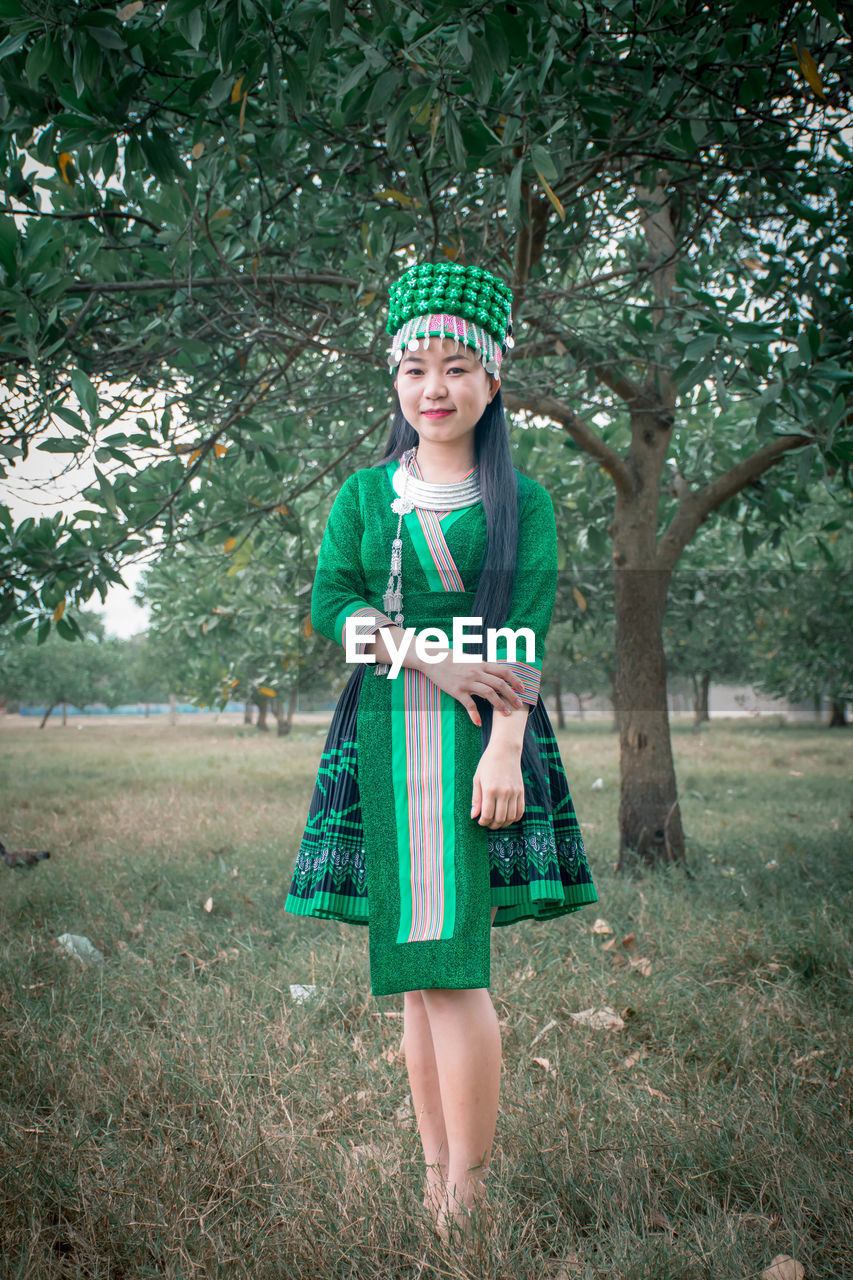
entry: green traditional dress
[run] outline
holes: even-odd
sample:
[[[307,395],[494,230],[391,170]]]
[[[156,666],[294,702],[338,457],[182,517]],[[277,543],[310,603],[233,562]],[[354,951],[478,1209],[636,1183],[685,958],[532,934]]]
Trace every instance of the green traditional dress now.
[[[473,778],[482,750],[481,733],[460,703],[419,671],[403,668],[395,679],[376,674],[374,666],[357,665],[339,701],[327,739],[286,905],[288,911],[370,926],[371,987],[375,996],[417,989],[488,987],[490,979],[490,911],[497,906],[496,927],[525,918],[550,919],[597,900],[557,745],[539,693],[540,672],[556,591],[556,534],[552,501],[540,484],[518,474],[518,555],[508,629],[532,628],[536,654],[511,664],[523,682],[535,767],[524,769],[525,813],[520,821],[493,832],[470,818]],[[380,607],[388,578],[389,550],[397,529],[392,478],[399,462],[355,472],[342,486],[330,513],[318,561],[312,599],[312,623],[318,631],[342,644],[346,618],[371,619],[374,628],[391,622]],[[401,529],[405,625],[417,630],[439,626],[450,636],[454,616],[471,616],[487,533],[482,502],[446,513],[416,509],[404,515]],[[496,656],[506,657],[505,640]]]

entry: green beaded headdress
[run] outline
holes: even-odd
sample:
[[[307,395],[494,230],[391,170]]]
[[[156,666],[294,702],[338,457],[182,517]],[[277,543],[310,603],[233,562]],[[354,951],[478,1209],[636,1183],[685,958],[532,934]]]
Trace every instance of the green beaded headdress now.
[[[446,262],[412,267],[390,286],[387,331],[393,336],[389,354],[389,371],[394,372],[406,349],[414,351],[422,338],[425,349],[431,336],[451,337],[476,351],[488,373],[499,374],[504,351],[513,347],[511,310],[512,296],[509,286],[486,269]]]

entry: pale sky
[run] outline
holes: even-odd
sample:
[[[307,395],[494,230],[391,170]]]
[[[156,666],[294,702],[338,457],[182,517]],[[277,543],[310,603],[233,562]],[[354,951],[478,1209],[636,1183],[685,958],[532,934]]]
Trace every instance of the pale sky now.
[[[25,463],[19,462],[0,483],[0,490],[16,523],[29,516],[35,519],[55,514],[58,509],[68,513],[84,505],[79,495],[82,489],[96,481],[91,460],[81,462],[65,475],[55,476],[62,455],[50,454],[33,449]],[[147,611],[135,604],[132,597],[142,570],[142,565],[130,564],[123,572],[127,588],[113,586],[108,590],[105,603],[101,604],[99,595],[95,595],[84,607],[103,614],[108,634],[126,637],[145,629],[148,619]]]

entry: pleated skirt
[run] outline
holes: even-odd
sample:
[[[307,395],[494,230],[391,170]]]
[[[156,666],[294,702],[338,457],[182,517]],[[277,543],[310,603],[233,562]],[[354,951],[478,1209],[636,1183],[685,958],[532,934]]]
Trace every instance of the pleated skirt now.
[[[527,918],[546,920],[569,913],[598,900],[559,749],[541,697],[528,715],[529,738],[526,753],[528,767],[523,767],[526,809],[520,821],[496,831],[477,829],[476,836],[487,837],[487,860],[471,860],[471,874],[488,878],[488,900],[497,910],[494,926],[506,926]],[[375,694],[375,688],[365,688],[365,666],[357,666],[340,696],[326,739],[285,908],[294,914],[371,925],[370,879],[371,856],[370,823],[365,824],[358,760],[362,752],[362,775],[367,773],[382,731],[374,715],[358,717],[365,693]],[[446,974],[411,971],[404,986],[394,986],[395,978],[375,976],[371,946],[374,994],[419,987],[488,985],[482,961],[475,963],[467,981],[464,971],[448,980]],[[376,870],[374,866],[374,915],[385,915],[386,903],[376,892]],[[371,796],[372,831],[377,830],[375,796]],[[470,797],[470,779],[465,779],[459,793]],[[393,787],[407,787],[406,778],[391,778]],[[397,948],[397,969],[400,958],[412,952]],[[478,898],[487,887],[477,884]],[[388,824],[394,822],[389,803]]]

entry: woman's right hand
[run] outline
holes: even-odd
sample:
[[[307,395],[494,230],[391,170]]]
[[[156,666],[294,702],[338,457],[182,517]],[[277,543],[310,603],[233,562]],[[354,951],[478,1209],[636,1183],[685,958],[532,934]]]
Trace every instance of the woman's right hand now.
[[[452,652],[443,653],[440,661],[427,663],[416,660],[412,663],[444,691],[458,700],[465,708],[474,724],[480,727],[481,719],[473,698],[477,696],[491,703],[496,710],[506,715],[525,705],[518,695],[524,689],[521,680],[517,677],[508,663],[497,661],[455,661]]]

